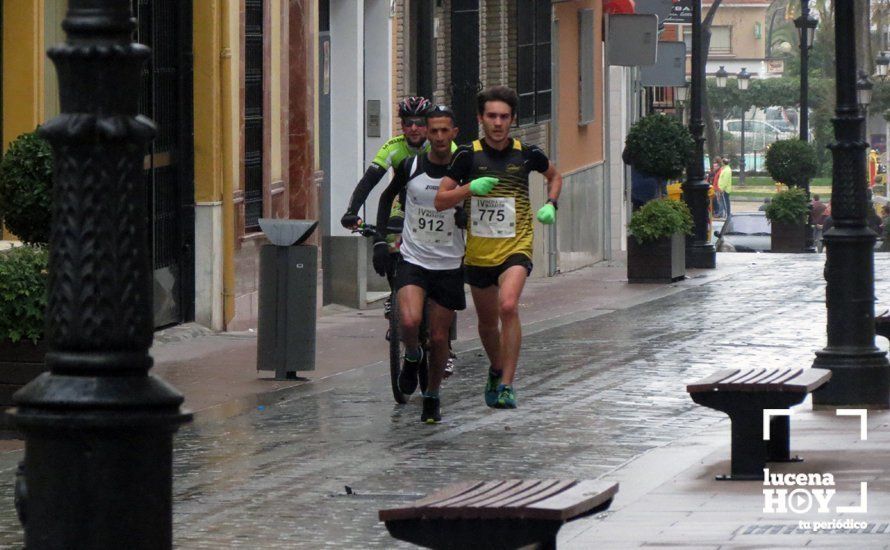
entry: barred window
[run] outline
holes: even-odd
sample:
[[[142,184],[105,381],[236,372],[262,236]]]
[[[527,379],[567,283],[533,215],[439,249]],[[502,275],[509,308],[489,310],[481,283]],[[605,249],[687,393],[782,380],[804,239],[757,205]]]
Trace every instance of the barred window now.
[[[518,116],[520,125],[550,120],[551,84],[551,0],[518,0],[517,6],[517,90],[520,100]]]

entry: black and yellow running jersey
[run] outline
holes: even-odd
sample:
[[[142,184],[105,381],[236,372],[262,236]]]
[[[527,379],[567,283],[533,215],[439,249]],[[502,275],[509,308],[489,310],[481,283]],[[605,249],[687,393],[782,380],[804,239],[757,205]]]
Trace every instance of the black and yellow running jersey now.
[[[463,186],[473,179],[484,176],[495,177],[500,181],[487,196],[472,196],[465,205],[469,218],[465,264],[473,266],[496,266],[501,264],[511,255],[522,254],[532,258],[533,230],[528,177],[531,171],[546,172],[549,166],[549,159],[538,147],[522,145],[517,139],[511,139],[510,145],[503,150],[493,149],[481,139],[459,147],[446,174]]]

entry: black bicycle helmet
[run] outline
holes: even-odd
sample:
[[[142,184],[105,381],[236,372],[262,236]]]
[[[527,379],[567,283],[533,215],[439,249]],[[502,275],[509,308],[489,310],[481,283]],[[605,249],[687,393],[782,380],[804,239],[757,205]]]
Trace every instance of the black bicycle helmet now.
[[[412,96],[401,101],[398,106],[400,118],[419,116],[425,116],[432,106],[429,100],[420,96]]]

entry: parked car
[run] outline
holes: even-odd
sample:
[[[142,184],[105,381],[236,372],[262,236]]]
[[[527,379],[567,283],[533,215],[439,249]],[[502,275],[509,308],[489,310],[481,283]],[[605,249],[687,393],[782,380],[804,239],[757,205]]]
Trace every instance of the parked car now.
[[[745,120],[744,124],[745,132],[746,150],[756,150],[765,148],[768,145],[778,140],[793,139],[797,137],[793,129],[784,129],[770,122],[759,120]],[[732,135],[736,140],[741,140],[742,121],[738,118],[724,121],[724,131]]]
[[[765,252],[771,250],[771,229],[770,222],[766,219],[764,211],[750,212],[733,213],[726,221],[719,232],[717,242],[717,250],[723,252]]]

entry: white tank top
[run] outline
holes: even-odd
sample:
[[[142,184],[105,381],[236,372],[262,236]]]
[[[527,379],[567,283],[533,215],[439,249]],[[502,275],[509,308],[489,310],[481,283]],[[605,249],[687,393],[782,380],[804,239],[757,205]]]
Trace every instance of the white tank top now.
[[[434,199],[443,177],[434,178],[427,174],[426,167],[429,163],[421,160],[421,155],[413,159],[409,179],[406,187],[405,218],[400,251],[404,259],[408,262],[430,270],[447,270],[460,268],[465,250],[464,231],[456,227],[454,219],[455,209],[451,208],[437,213],[434,204]]]

